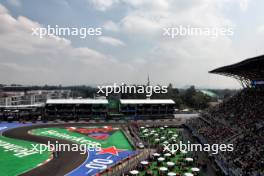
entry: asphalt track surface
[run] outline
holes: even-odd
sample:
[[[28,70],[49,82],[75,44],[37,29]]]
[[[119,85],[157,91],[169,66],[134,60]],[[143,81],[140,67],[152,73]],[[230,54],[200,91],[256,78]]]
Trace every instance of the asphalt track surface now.
[[[20,175],[23,176],[63,176],[68,173],[77,168],[87,159],[87,154],[80,154],[79,152],[67,151],[62,151],[59,153],[59,157],[53,159],[43,165],[42,165]],[[48,137],[38,136],[32,135],[28,133],[30,130],[39,128],[58,127],[69,127],[76,126],[74,127],[83,126],[98,126],[107,125],[120,126],[125,124],[116,122],[114,123],[106,123],[108,122],[102,123],[85,123],[79,122],[81,123],[51,123],[35,125],[29,126],[19,127],[7,130],[2,133],[2,135],[11,138],[34,142],[44,144],[48,144],[48,141],[54,145],[56,141],[60,144],[74,144],[73,142],[65,140],[52,138]],[[158,121],[150,124],[154,125],[159,125],[164,124],[168,125],[168,122],[162,122]],[[181,123],[177,122],[174,124],[177,126],[181,125]],[[170,124],[171,126],[171,121]],[[148,124],[150,123],[145,123]]]
[[[73,170],[79,166],[85,161],[87,157],[87,153],[85,154],[80,154],[79,152],[67,151],[61,151],[58,157],[53,159],[48,162],[25,173],[21,174],[21,176],[62,176],[68,173]],[[65,140],[58,139],[52,138],[39,136],[35,136],[28,133],[30,130],[38,128],[57,127],[78,126],[86,126],[89,124],[74,124],[70,123],[72,124],[47,124],[28,126],[15,128],[6,131],[1,135],[11,138],[29,141],[44,144],[48,144],[48,141],[53,144],[57,141],[61,144],[73,144],[75,143]]]

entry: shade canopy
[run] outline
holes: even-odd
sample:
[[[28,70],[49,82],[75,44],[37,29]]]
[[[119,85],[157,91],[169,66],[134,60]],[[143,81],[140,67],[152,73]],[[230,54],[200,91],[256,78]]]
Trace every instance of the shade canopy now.
[[[208,73],[211,73],[219,74],[232,77],[239,79],[256,80],[263,80],[264,76],[264,55],[263,55],[247,59],[241,62],[226,66],[221,67],[213,70]]]

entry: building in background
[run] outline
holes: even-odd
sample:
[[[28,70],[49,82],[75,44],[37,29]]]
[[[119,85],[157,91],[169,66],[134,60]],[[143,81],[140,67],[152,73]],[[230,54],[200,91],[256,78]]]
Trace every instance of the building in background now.
[[[2,91],[0,94],[0,106],[8,106],[27,105],[32,105],[36,104],[45,103],[47,99],[57,99],[66,98],[64,99],[70,98],[71,92],[70,90],[31,90],[29,91],[12,91],[14,92],[6,91]]]

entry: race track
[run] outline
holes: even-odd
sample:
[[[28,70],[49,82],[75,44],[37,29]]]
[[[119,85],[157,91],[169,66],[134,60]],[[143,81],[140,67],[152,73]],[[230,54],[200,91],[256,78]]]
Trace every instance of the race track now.
[[[65,175],[79,166],[87,159],[87,153],[85,154],[81,154],[78,152],[68,151],[64,151],[59,153],[59,157],[51,160],[45,164],[38,167],[23,174],[21,175],[24,176],[41,176],[45,175],[60,176]],[[38,128],[58,127],[73,126],[79,126],[88,125],[86,124],[79,124],[75,123],[77,124],[47,124],[28,126],[11,129],[7,130],[2,133],[3,136],[11,138],[29,141],[44,144],[48,144],[48,141],[53,144],[57,141],[61,144],[74,144],[71,142],[66,140],[50,138],[48,137],[36,136],[29,134],[28,131]]]

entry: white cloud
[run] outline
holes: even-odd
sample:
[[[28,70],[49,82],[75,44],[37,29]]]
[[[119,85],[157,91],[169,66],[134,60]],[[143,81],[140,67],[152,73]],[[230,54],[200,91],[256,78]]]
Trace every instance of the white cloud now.
[[[139,13],[133,13],[128,15],[122,19],[121,24],[122,30],[132,38],[136,39],[140,39],[141,38],[143,40],[147,39],[148,37],[152,37],[160,31],[161,31],[160,24],[155,21],[143,16],[141,12],[137,12]]]
[[[123,3],[127,5],[131,6],[135,8],[151,8],[157,10],[163,9],[161,10],[168,9],[169,7],[169,5],[168,0],[154,0],[156,1],[150,0],[88,0],[89,4],[93,5],[97,10],[101,11],[105,11],[112,8],[115,4],[116,5]]]
[[[112,37],[106,36],[102,36],[97,39],[102,43],[108,44],[114,46],[125,46],[125,43],[118,39]]]
[[[99,52],[90,48],[84,47],[74,48],[69,40],[52,36],[41,39],[39,37],[30,35],[32,34],[31,27],[35,28],[41,26],[40,24],[22,16],[15,18],[10,15],[6,9],[0,4],[0,54],[0,80],[4,83],[38,84],[79,84],[102,83],[102,81],[114,81],[115,76],[118,76],[116,72],[112,73],[112,69],[115,70],[130,72],[131,68],[128,64],[121,63],[111,56]],[[101,80],[93,75],[104,75],[104,79]],[[116,42],[120,45],[117,40],[111,40]],[[125,78],[121,74],[121,78]]]
[[[136,8],[156,10],[157,11],[163,10],[167,10],[168,9],[170,4],[168,3],[171,1],[167,0],[154,0],[156,1],[150,0],[123,0],[123,2],[127,3],[127,4],[132,6]]]
[[[262,25],[258,27],[257,32],[263,34],[264,34],[264,25]]]
[[[0,14],[4,14],[8,13],[8,11],[1,3],[0,5]]]
[[[248,8],[252,0],[214,0],[213,3],[215,3],[219,6],[218,7],[224,8],[229,7],[233,8],[237,6],[239,7],[241,11],[246,11]]]
[[[105,11],[111,8],[113,5],[118,3],[120,1],[118,0],[88,0],[88,3],[92,4],[96,9],[101,11]]]
[[[248,8],[249,4],[251,0],[239,0],[239,4],[242,11],[246,11]]]
[[[104,29],[110,31],[114,32],[118,32],[119,30],[119,26],[115,23],[112,21],[110,20],[108,21],[103,25]]]
[[[29,82],[32,80],[46,80],[54,84],[65,83],[72,84],[76,82],[81,84],[90,83],[128,82],[133,83],[144,83],[148,74],[150,74],[152,83],[166,84],[172,82],[175,86],[180,87],[190,84],[195,84],[205,87],[239,87],[235,80],[219,76],[208,74],[209,70],[239,61],[243,55],[243,51],[239,50],[234,44],[233,39],[227,36],[220,36],[216,38],[212,38],[204,36],[193,37],[189,36],[172,39],[167,38],[163,36],[163,28],[181,25],[188,25],[196,27],[219,27],[234,26],[235,24],[224,12],[224,8],[236,6],[244,10],[249,7],[250,0],[189,0],[187,1],[178,0],[86,0],[91,4],[99,11],[105,11],[119,5],[123,8],[121,13],[117,12],[106,12],[111,15],[105,17],[104,29],[112,34],[115,38],[107,36],[98,37],[96,42],[116,46],[126,46],[117,53],[111,53],[116,56],[107,55],[87,47],[79,48],[72,47],[71,41],[61,38],[57,38],[51,37],[43,39],[33,38],[29,33],[31,26],[41,25],[24,17],[13,18],[2,5],[0,8],[0,33],[0,79],[17,82],[18,78],[25,82]],[[100,51],[105,51],[110,52],[107,47],[101,47]],[[239,41],[242,41],[243,36],[240,37]],[[259,32],[263,30],[261,26]]]
[[[144,60],[144,62],[138,62],[134,65],[139,73],[143,73],[152,75],[157,83],[166,83],[171,82],[180,87],[189,84],[195,84],[207,87],[232,87],[237,86],[236,81],[225,78],[220,78],[208,74],[208,71],[217,67],[233,63],[232,59],[237,57],[233,45],[232,40],[227,36],[220,36],[216,38],[212,38],[204,36],[196,37],[188,36],[174,39],[164,38],[162,29],[165,27],[173,27],[179,25],[187,25],[195,27],[232,27],[233,23],[226,16],[222,14],[221,7],[218,2],[206,0],[199,0],[183,1],[179,0],[141,1],[125,0],[135,8],[127,14],[120,22],[120,31],[125,34],[132,40],[138,43],[148,44],[149,46],[139,58],[137,53],[137,60]],[[162,8],[158,8],[156,3],[163,4]],[[218,52],[221,47],[221,53]]]

